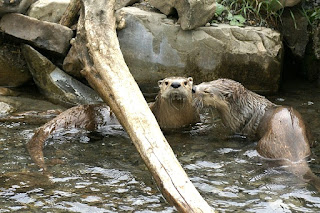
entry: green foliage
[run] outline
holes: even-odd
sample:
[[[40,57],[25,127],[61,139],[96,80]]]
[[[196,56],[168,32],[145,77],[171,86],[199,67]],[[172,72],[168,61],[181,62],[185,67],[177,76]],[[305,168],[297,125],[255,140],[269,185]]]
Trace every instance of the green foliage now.
[[[215,15],[216,20],[213,20],[213,22],[219,22],[228,23],[231,25],[240,26],[249,25],[260,26],[273,27],[277,27],[281,22],[281,17],[283,10],[280,0],[217,0]],[[301,12],[308,20],[310,25],[320,22],[320,6],[315,6],[314,0],[302,0],[300,4],[296,7],[300,7]],[[296,20],[293,13],[289,7],[288,9],[294,22],[295,26],[297,25]]]
[[[313,6],[309,4],[307,4],[307,1],[304,1],[302,5],[301,10],[300,10],[303,15],[307,18],[309,23],[311,26],[320,21],[320,7]]]
[[[217,0],[216,17],[218,17],[226,13],[225,17],[222,17],[226,20],[228,20],[230,25],[244,26],[244,24],[253,25],[260,25],[267,23],[266,20],[272,20],[273,22],[278,19],[282,12],[283,11],[278,9],[281,8],[281,3],[277,0]]]
[[[290,15],[294,23],[295,29],[297,29],[297,26],[295,17],[291,9],[288,11],[290,11]]]
[[[229,12],[228,19],[230,21],[230,25],[237,26],[244,26],[244,24],[246,20],[242,15],[233,15],[230,13]]]
[[[216,16],[220,16],[226,9],[226,7],[221,4],[217,3],[216,4],[216,9],[215,14]]]

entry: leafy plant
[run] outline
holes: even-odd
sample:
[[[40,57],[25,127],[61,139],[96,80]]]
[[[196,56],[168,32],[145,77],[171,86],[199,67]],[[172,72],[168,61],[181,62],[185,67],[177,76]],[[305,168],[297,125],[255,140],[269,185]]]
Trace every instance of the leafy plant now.
[[[266,20],[270,20],[275,23],[281,14],[282,10],[275,9],[282,7],[279,0],[222,0],[218,0],[216,10],[216,17],[223,15],[223,11],[227,11],[227,15],[225,18],[229,21],[230,25],[243,26],[247,21],[247,24],[253,24],[258,25],[256,24],[262,25],[262,23],[266,23]]]
[[[306,2],[303,2],[303,4],[301,8],[301,13],[306,17],[308,21],[311,26],[318,21],[320,21],[320,7],[314,7],[309,5],[311,4],[306,4]]]
[[[230,13],[229,12],[228,19],[230,21],[230,25],[237,26],[244,26],[244,24],[246,20],[243,16],[239,14],[240,15],[233,15]]]

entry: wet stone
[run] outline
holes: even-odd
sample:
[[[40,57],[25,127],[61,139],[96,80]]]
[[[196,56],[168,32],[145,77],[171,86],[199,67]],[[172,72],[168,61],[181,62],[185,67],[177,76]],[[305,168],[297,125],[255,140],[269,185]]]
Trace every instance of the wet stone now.
[[[49,60],[37,51],[27,44],[22,47],[22,51],[26,59],[34,80],[36,84],[42,93],[50,100],[55,103],[72,106],[72,105],[85,104],[101,103],[102,101],[98,94],[94,90],[68,75],[57,67]]]
[[[69,28],[58,24],[41,21],[37,20],[37,19],[20,14],[6,14],[0,21],[0,29],[5,33],[30,44],[36,47],[43,49],[65,56],[70,46],[70,41],[73,35],[73,31]]]
[[[14,107],[4,102],[0,102],[0,116],[7,114],[8,114],[14,111]]]

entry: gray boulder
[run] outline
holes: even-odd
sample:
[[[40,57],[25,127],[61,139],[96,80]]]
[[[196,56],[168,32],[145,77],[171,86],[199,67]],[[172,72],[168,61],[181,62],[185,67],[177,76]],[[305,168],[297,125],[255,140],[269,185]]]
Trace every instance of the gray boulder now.
[[[56,23],[58,23],[70,2],[70,0],[39,0],[30,6],[30,7],[27,13],[28,16],[35,18],[42,21],[46,21]]]
[[[137,8],[131,7],[126,7],[117,11],[117,15],[121,16],[125,19],[126,25],[124,29],[118,31],[118,35],[120,46],[126,62],[132,74],[144,92],[155,92],[154,86],[157,85],[157,80],[170,76],[193,76],[196,83],[213,80],[220,77],[230,78],[239,81],[252,90],[263,93],[273,93],[278,90],[281,73],[282,63],[282,41],[279,33],[271,29],[259,27],[248,27],[242,28],[221,24],[216,27],[201,27],[194,30],[186,31],[181,30],[180,26],[174,24],[172,20],[167,19],[165,15],[157,13],[143,11]]]
[[[70,41],[73,35],[73,31],[69,28],[58,24],[48,22],[40,21],[34,18],[29,17],[25,15],[14,13],[4,15],[0,22],[0,29],[5,33],[14,37],[22,40],[36,47],[44,49],[65,56],[70,46]]]
[[[214,16],[216,4],[215,5],[215,0],[160,0],[162,1],[156,0],[149,0],[149,3],[156,8],[166,15],[172,14],[176,12],[178,13],[180,25],[183,30],[189,30],[194,29],[200,26],[203,26]]]
[[[32,73],[34,81],[42,93],[50,100],[55,103],[58,103],[70,106],[80,104],[88,104],[101,103],[102,101],[98,95],[94,90],[80,82],[74,79],[70,76],[61,70],[53,64],[46,58],[30,46],[28,45],[23,45],[22,51],[26,59],[31,73]]]

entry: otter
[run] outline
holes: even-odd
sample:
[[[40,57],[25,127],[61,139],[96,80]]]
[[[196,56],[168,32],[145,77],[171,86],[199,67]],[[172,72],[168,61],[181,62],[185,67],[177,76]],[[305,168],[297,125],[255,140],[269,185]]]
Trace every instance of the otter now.
[[[171,77],[158,81],[158,85],[160,89],[158,94],[154,103],[149,104],[151,110],[155,116],[159,124],[162,129],[173,129],[187,126],[194,123],[199,122],[200,118],[197,110],[193,103],[192,89],[193,85],[193,79],[190,77],[186,78],[182,77]]]
[[[47,170],[44,160],[43,151],[44,143],[50,135],[59,130],[64,129],[78,128],[90,131],[98,131],[103,132],[106,128],[110,128],[121,125],[110,109],[110,107],[105,104],[93,104],[91,105],[79,105],[68,109],[36,130],[34,135],[27,144],[27,148],[31,157],[36,164],[45,171]],[[149,107],[155,116],[159,124],[160,128],[164,130],[169,129],[175,129],[185,127],[191,124],[197,123],[200,119],[197,109],[193,104],[192,94],[193,80],[191,77],[187,78],[183,77],[168,77],[158,82],[160,90],[153,103],[149,103]]]
[[[264,97],[257,94],[247,89],[238,82],[230,79],[219,79],[209,82],[204,82],[194,87],[193,92],[195,96],[195,101],[199,109],[203,107],[215,107],[225,126],[230,128],[233,132],[245,135],[252,139],[258,140],[257,146],[257,150],[260,155],[266,158],[278,160],[281,166],[284,166],[286,170],[294,174],[302,180],[311,184],[320,192],[320,178],[313,173],[308,165],[306,158],[311,155],[310,144],[310,135],[306,128],[305,124],[300,113],[291,107],[278,105],[273,103]]]

